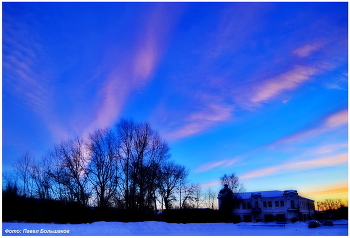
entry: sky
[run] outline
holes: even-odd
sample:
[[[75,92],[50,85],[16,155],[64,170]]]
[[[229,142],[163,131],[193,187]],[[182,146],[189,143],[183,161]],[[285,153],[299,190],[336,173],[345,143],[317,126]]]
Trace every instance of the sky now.
[[[97,129],[111,127],[122,118],[131,118],[138,122],[148,122],[170,146],[171,158],[188,169],[190,182],[202,185],[203,191],[220,189],[219,179],[225,174],[235,173],[248,191],[286,190],[295,189],[303,196],[315,200],[348,198],[348,2],[312,2],[248,2],[218,3],[202,2],[186,3],[106,2],[102,3],[84,2],[35,2],[2,2],[2,171],[10,171],[14,162],[26,152],[39,159],[62,140],[85,136]]]

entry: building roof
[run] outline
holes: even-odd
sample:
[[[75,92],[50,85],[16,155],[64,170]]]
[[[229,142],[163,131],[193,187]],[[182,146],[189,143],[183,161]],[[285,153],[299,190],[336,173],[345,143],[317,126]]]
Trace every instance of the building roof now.
[[[244,199],[251,198],[252,196],[252,194],[261,194],[261,197],[282,197],[284,193],[284,191],[274,190],[272,191],[266,191],[250,192],[245,192],[237,194],[239,197],[240,198]]]
[[[248,199],[256,195],[263,197],[282,197],[287,194],[295,194],[299,196],[300,197],[301,197],[303,196],[298,195],[297,191],[295,190],[287,190],[281,191],[277,190],[273,190],[271,191],[264,191],[250,192],[246,192],[235,194],[238,198],[243,199]],[[303,198],[310,200],[314,201],[312,199],[306,198],[304,196]]]

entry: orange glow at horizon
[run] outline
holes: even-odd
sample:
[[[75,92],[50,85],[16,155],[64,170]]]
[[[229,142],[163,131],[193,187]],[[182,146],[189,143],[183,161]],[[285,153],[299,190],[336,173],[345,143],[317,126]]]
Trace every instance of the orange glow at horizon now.
[[[306,188],[302,189],[299,193],[300,195],[316,201],[321,201],[327,199],[337,199],[348,200],[348,185],[347,180],[343,182],[331,184],[326,184],[324,185],[311,188]]]

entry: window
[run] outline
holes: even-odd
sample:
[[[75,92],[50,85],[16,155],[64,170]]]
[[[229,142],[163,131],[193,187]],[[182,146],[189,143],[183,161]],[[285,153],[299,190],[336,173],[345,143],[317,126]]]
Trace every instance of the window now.
[[[260,207],[258,206],[258,202],[255,202],[255,208],[256,208]]]
[[[275,201],[275,207],[279,207],[279,202],[277,201]]]
[[[268,201],[268,207],[272,207],[272,202],[270,201]]]
[[[280,206],[283,207],[284,207],[284,201],[280,201]]]
[[[246,203],[243,203],[243,209],[246,209]]]
[[[247,204],[247,209],[251,209],[251,203],[249,201]]]
[[[267,204],[264,200],[263,204],[263,208],[264,206],[266,209],[267,205]]]
[[[294,209],[295,209],[295,206],[294,201],[291,201],[291,208]]]

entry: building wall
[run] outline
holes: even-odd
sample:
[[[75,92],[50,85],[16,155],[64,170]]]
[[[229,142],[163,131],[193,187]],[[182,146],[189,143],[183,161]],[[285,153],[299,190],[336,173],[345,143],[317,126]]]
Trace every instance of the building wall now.
[[[234,201],[232,212],[236,220],[248,222],[261,222],[259,221],[270,222],[275,221],[280,222],[297,220],[300,221],[304,221],[314,219],[315,215],[314,208],[314,203],[312,200],[299,196],[295,190],[287,190],[279,196],[273,197],[264,197],[259,193],[256,194],[252,193],[250,198],[240,199]],[[219,203],[220,205],[220,198]]]

